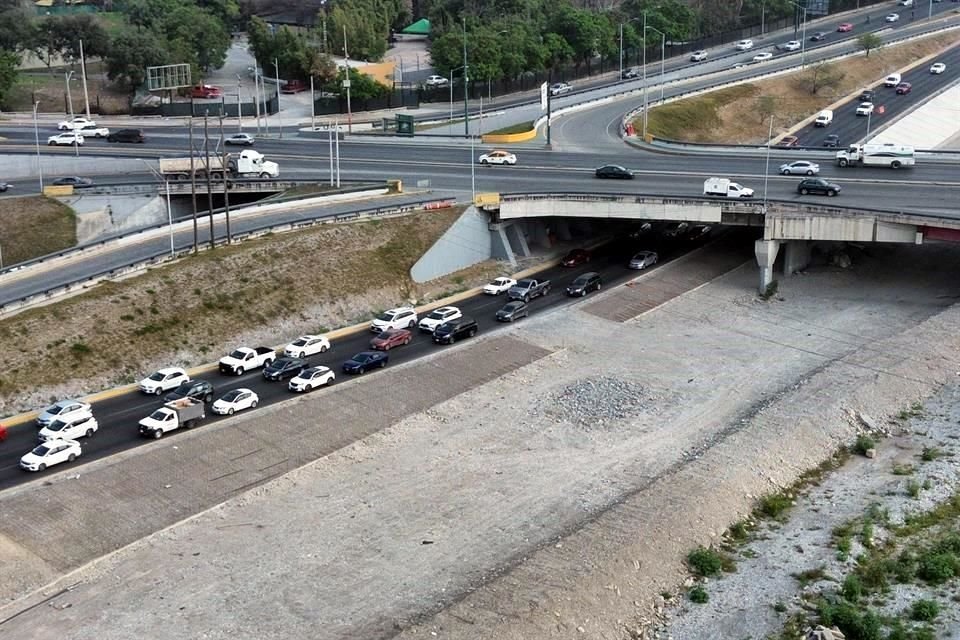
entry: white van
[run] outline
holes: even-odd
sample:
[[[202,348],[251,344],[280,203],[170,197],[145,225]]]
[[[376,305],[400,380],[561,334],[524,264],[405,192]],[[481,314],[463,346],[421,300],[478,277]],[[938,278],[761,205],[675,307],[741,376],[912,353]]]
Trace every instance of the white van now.
[[[901,73],[894,73],[887,76],[884,81],[884,87],[894,87],[898,85],[901,81]]]
[[[754,194],[754,190],[743,186],[726,178],[721,178],[711,177],[704,181],[704,196],[718,196],[730,198],[751,198]]]
[[[822,110],[817,116],[813,124],[817,127],[824,127],[828,126],[832,123],[833,117],[833,111],[828,109],[826,110]]]

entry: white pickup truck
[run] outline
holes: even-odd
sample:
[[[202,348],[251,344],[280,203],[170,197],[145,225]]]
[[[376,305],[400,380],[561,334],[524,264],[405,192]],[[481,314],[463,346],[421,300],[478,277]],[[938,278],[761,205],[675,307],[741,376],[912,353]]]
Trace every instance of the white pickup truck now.
[[[237,375],[242,375],[248,371],[261,368],[273,362],[278,356],[273,349],[261,346],[256,348],[244,347],[239,347],[228,355],[220,359],[218,365],[221,373]]]
[[[182,427],[186,429],[205,419],[204,401],[188,397],[166,403],[148,416],[139,421],[139,433],[143,436],[147,436],[155,438],[160,438],[166,433]]]

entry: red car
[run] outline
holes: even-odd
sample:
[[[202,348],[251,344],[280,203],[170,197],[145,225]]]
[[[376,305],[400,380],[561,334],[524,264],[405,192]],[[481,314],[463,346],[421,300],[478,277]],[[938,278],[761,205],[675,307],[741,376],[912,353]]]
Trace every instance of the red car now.
[[[776,146],[781,147],[791,147],[798,146],[799,142],[797,136],[790,135],[786,135],[778,142]]]
[[[401,346],[409,344],[412,338],[412,333],[406,329],[389,329],[380,333],[371,340],[370,345],[372,349],[387,351],[396,346]]]
[[[209,99],[222,97],[222,90],[218,87],[204,84],[193,87],[191,94],[192,98]]]
[[[294,94],[300,92],[306,91],[308,87],[303,81],[299,80],[290,80],[285,83],[281,89],[281,92],[285,94]]]
[[[591,259],[591,254],[588,250],[582,249],[573,249],[561,261],[561,266],[566,267],[574,267],[589,262]]]
[[[838,32],[851,32],[853,29],[853,24],[846,22],[840,24],[837,29]]]
[[[910,93],[912,89],[911,83],[907,82],[900,82],[896,87],[896,94],[905,94]]]

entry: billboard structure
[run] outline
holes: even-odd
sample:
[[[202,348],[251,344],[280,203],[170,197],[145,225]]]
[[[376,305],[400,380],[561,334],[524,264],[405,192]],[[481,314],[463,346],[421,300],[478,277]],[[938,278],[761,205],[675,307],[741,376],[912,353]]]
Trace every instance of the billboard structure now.
[[[154,66],[146,67],[148,91],[154,91],[171,90],[183,87],[192,87],[190,64],[174,64],[172,65]]]

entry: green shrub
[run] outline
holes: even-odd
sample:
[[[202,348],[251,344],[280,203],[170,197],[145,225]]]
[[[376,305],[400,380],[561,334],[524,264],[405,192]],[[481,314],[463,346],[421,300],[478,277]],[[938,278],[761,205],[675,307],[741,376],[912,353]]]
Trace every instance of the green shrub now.
[[[861,455],[866,455],[867,450],[876,448],[876,443],[874,439],[868,435],[862,434],[857,437],[854,446],[854,451]]]
[[[720,573],[724,564],[723,559],[717,551],[702,546],[697,549],[689,553],[687,557],[687,562],[693,572],[701,576],[707,577],[716,575]]]
[[[933,461],[941,457],[945,454],[937,447],[924,447],[921,454],[921,459],[926,462]]]
[[[746,521],[741,520],[731,525],[729,532],[732,539],[739,541],[744,541],[749,537],[750,527]]]
[[[91,348],[86,343],[82,342],[76,342],[71,345],[70,350],[73,355],[77,357],[83,357],[91,352]]]
[[[825,579],[826,574],[824,567],[820,566],[815,568],[796,573],[791,574],[802,586]]]
[[[943,553],[952,553],[956,555],[960,555],[960,534],[956,533],[950,533],[938,540],[934,547],[935,550]]]
[[[693,587],[688,594],[691,601],[698,604],[702,604],[707,603],[709,599],[709,595],[702,585],[697,584]]]
[[[917,498],[921,490],[921,483],[912,479],[906,483],[906,491],[909,496],[913,498]]]
[[[921,621],[932,621],[940,614],[940,608],[938,603],[932,600],[921,599],[914,602],[910,611],[910,616],[912,620]]]
[[[841,595],[849,601],[855,603],[862,597],[864,589],[860,577],[855,574],[848,574],[843,581],[841,589]]]
[[[894,464],[892,471],[893,475],[901,475],[899,476],[912,475],[914,472],[914,468],[912,464]]]
[[[773,606],[774,611],[781,613],[785,612],[787,610],[787,606],[783,601],[778,600]]]
[[[760,499],[757,509],[760,514],[767,517],[776,519],[792,506],[792,500],[788,496],[779,493],[777,494],[768,494]]]
[[[874,530],[872,522],[866,520],[862,527],[860,535],[860,541],[863,546],[868,549],[872,549],[874,545]]]
[[[877,615],[868,610],[861,614],[856,606],[846,601],[831,603],[822,600],[818,607],[818,614],[822,624],[829,627],[835,625],[844,633],[847,640],[881,640],[881,622]]]
[[[930,584],[940,584],[955,576],[956,571],[956,559],[951,553],[938,553],[935,551],[930,551],[922,555],[919,559],[917,575],[922,579]]]

